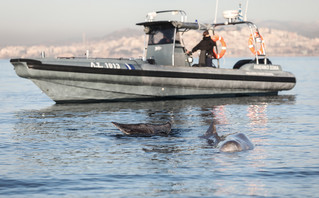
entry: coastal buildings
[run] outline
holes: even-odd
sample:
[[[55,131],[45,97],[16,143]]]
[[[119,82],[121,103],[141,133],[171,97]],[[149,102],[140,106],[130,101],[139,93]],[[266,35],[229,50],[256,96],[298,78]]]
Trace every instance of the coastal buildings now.
[[[87,39],[86,42],[71,43],[62,45],[49,45],[15,46],[0,46],[0,58],[3,59],[17,57],[39,57],[42,51],[44,51],[47,57],[64,57],[85,56],[86,50],[90,50],[90,56],[95,57],[132,57],[137,58],[143,56],[144,38],[142,30],[128,30],[126,29],[122,37],[118,30],[115,37],[112,34],[102,39],[92,40],[91,41]],[[276,29],[264,28],[260,28],[260,31],[264,39],[268,56],[319,56],[319,37],[315,38],[311,38],[300,35],[294,32],[290,32]],[[251,55],[248,47],[248,40],[250,33],[245,28],[241,29],[234,29],[232,32],[220,30],[215,31],[217,34],[224,37],[227,45],[227,51],[225,57],[236,57],[249,56]],[[201,38],[201,32],[189,31],[183,35],[184,37],[186,48],[191,49]],[[127,31],[131,31],[135,33],[130,36],[127,36]],[[236,46],[229,45],[236,43]],[[140,34],[135,32],[140,32]]]

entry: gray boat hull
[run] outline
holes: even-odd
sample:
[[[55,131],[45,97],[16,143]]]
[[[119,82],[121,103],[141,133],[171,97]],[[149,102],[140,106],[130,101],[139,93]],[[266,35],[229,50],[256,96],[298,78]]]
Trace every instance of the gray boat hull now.
[[[11,59],[11,63],[14,65],[16,73],[21,77],[30,79],[47,95],[53,100],[58,103],[73,102],[134,100],[136,99],[183,98],[208,97],[232,96],[245,95],[270,95],[277,94],[279,91],[292,89],[295,85],[296,81],[294,75],[289,72],[282,71],[280,66],[276,65],[262,65],[248,64],[236,70],[232,69],[220,69],[201,67],[185,67],[152,65],[140,60],[118,59]]]

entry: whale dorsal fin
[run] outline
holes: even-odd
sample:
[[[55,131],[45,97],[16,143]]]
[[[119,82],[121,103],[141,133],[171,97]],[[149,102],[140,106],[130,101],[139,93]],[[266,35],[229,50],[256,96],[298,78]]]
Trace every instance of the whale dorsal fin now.
[[[216,127],[213,120],[211,124],[212,125],[210,125],[205,134],[205,136],[212,136],[216,139],[217,143],[220,142],[221,139],[218,134],[216,130]]]

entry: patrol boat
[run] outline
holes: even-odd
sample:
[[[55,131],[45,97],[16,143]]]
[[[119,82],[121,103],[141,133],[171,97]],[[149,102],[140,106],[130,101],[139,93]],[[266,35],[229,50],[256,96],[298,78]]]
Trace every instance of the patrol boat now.
[[[296,78],[292,73],[284,71],[280,65],[273,64],[266,56],[265,46],[261,35],[256,25],[251,22],[238,20],[238,12],[226,12],[227,21],[223,23],[203,24],[196,22],[187,22],[187,14],[181,10],[165,10],[147,14],[145,21],[136,25],[144,26],[146,40],[145,44],[144,57],[139,59],[111,58],[72,57],[62,58],[43,58],[35,59],[19,58],[10,60],[18,76],[32,80],[44,93],[57,103],[84,102],[111,101],[125,101],[145,99],[186,98],[264,95],[277,95],[279,91],[292,89],[296,83]],[[194,67],[191,55],[187,54],[183,40],[183,33],[190,30],[210,30],[213,34],[212,40],[222,43],[222,48],[214,50],[215,58],[220,59],[226,52],[226,44],[223,38],[215,34],[217,28],[237,25],[246,24],[250,30],[249,46],[254,55],[252,59],[239,60],[232,69],[207,67]],[[158,20],[157,17],[164,14],[178,14],[178,20]]]

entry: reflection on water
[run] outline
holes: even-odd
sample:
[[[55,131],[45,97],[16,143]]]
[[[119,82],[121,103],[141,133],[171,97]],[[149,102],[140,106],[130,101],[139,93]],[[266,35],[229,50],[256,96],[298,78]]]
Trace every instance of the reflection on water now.
[[[279,96],[189,100],[144,102],[78,104],[55,105],[39,110],[32,110],[20,111],[15,114],[17,120],[12,137],[16,148],[9,151],[8,163],[12,166],[4,166],[3,170],[8,177],[19,178],[25,182],[30,182],[28,178],[34,178],[35,182],[43,182],[40,178],[51,178],[44,182],[45,190],[49,193],[56,193],[48,187],[62,188],[67,195],[78,186],[87,190],[94,189],[117,196],[124,196],[126,191],[130,191],[135,196],[164,196],[168,193],[189,196],[198,192],[212,192],[216,195],[234,194],[249,189],[245,195],[266,194],[265,184],[242,173],[253,174],[264,167],[258,161],[267,157],[264,150],[258,149],[258,144],[263,144],[262,134],[257,134],[255,129],[267,128],[267,106],[272,105],[289,105],[295,103],[295,96]],[[232,132],[246,132],[257,146],[254,152],[245,152],[226,155],[220,153],[206,142],[198,137],[206,131],[213,118],[216,122],[219,132],[226,134]],[[153,123],[162,123],[169,120],[173,122],[172,134],[167,137],[130,137],[124,135],[112,125],[111,121],[130,123],[148,122]],[[244,125],[252,127],[250,131],[241,131]],[[236,117],[239,110],[246,118]],[[124,190],[114,190],[122,187]]]
[[[260,103],[262,104],[254,105],[249,105],[248,110],[246,111],[248,111],[247,115],[251,121],[251,125],[261,125],[265,126],[267,123],[267,114],[266,116],[267,106],[269,104],[265,103]]]
[[[222,124],[228,124],[227,111],[228,105],[248,105],[247,115],[251,121],[251,125],[266,123],[266,112],[268,104],[276,105],[285,104],[295,104],[295,95],[283,95],[279,96],[253,97],[231,98],[223,98],[187,100],[174,100],[150,102],[126,102],[104,103],[80,104],[56,104],[44,109],[32,111],[23,111],[18,113],[17,117],[25,118],[25,117],[39,120],[44,119],[49,119],[62,117],[66,119],[74,120],[74,117],[79,118],[85,118],[100,114],[116,113],[115,117],[110,117],[106,115],[105,117],[111,121],[117,120],[118,121],[122,120],[126,122],[133,122],[136,120],[141,120],[145,119],[145,122],[150,121],[157,122],[163,120],[175,120],[174,116],[180,113],[184,113],[190,117],[193,116],[187,110],[199,109],[206,111],[212,110],[216,120],[217,120]],[[124,117],[128,114],[133,112],[139,115],[128,117]],[[103,119],[104,122],[109,120]],[[142,118],[138,116],[144,116]]]
[[[110,130],[114,133],[119,132],[109,123],[113,121],[125,123],[137,123],[141,122],[158,123],[169,121],[173,122],[173,128],[172,135],[182,133],[182,131],[189,132],[187,126],[197,125],[202,126],[202,124],[194,124],[194,122],[204,122],[208,126],[213,118],[217,125],[234,125],[233,105],[237,106],[242,105],[247,106],[246,112],[241,111],[241,115],[247,115],[249,125],[253,128],[256,126],[256,130],[260,130],[267,125],[267,106],[270,104],[274,105],[285,104],[292,105],[295,101],[295,97],[291,95],[283,95],[281,96],[253,97],[213,99],[179,100],[148,102],[137,102],[105,103],[53,105],[47,108],[39,110],[30,110],[17,112],[16,116],[18,121],[15,127],[17,138],[21,137],[34,138],[29,135],[40,135],[45,142],[51,139],[66,138],[85,138],[89,134],[81,133],[84,129],[91,132],[97,130],[102,134]]]

